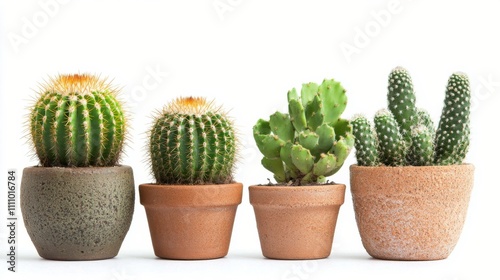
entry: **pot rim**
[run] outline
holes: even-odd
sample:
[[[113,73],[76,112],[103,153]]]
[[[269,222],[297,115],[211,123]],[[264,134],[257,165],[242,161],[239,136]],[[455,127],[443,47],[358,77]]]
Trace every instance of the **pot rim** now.
[[[196,185],[173,185],[149,183],[144,183],[139,185],[139,189],[140,203],[145,206],[152,207],[202,207],[225,206],[235,206],[240,204],[242,200],[243,184],[238,182],[232,182],[234,183],[218,184]]]
[[[373,166],[362,166],[355,164],[350,165],[348,169],[358,169],[360,170],[365,169],[367,170],[382,169],[392,170],[403,169],[445,169],[466,168],[470,168],[474,169],[475,168],[474,164],[470,163],[461,163],[463,164],[447,165],[440,165],[418,166],[414,166],[410,165],[402,166],[389,166],[385,165]]]
[[[322,185],[300,186],[279,186],[253,185],[249,186],[249,195],[250,203],[254,206],[259,205],[292,207],[338,205],[343,205],[345,198],[346,184],[324,184]]]

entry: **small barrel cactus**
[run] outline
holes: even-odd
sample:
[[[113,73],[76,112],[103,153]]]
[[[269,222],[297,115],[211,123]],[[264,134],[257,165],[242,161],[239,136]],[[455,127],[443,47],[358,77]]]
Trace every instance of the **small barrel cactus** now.
[[[462,164],[469,146],[470,128],[470,88],[467,76],[461,73],[453,73],[448,82],[443,110],[437,132],[429,114],[424,110],[415,107],[415,96],[410,75],[404,68],[396,67],[389,76],[388,97],[388,106],[390,110],[382,109],[375,115],[375,134],[369,132],[374,129],[367,119],[358,115],[353,118],[353,133],[356,138],[355,145],[358,164],[365,166],[374,166],[378,164],[393,166],[411,165],[415,166],[430,165],[439,165]],[[378,142],[377,157],[373,150]]]
[[[352,134],[352,127],[348,120],[339,118],[348,103],[344,88],[337,81],[325,79],[321,85],[313,83],[303,84],[300,95],[293,88],[288,94],[289,114],[277,112],[270,116],[269,122],[260,118],[253,128],[254,138],[259,149],[264,156],[262,160],[262,165],[274,174],[275,181],[282,184],[303,185],[326,182],[326,177],[333,175],[340,169],[354,144],[354,138]]]
[[[57,166],[65,167],[112,166],[116,164],[122,151],[126,130],[126,122],[121,103],[117,99],[117,89],[111,85],[108,81],[97,76],[86,74],[73,74],[71,75],[61,75],[51,79],[40,87],[39,97],[31,111],[30,118],[30,129],[32,142],[41,165],[46,167]]]
[[[218,184],[229,183],[233,181],[233,169],[235,161],[236,147],[235,131],[231,122],[223,111],[204,98],[196,97],[178,98],[166,106],[155,119],[149,137],[150,162],[155,179],[158,184]]]

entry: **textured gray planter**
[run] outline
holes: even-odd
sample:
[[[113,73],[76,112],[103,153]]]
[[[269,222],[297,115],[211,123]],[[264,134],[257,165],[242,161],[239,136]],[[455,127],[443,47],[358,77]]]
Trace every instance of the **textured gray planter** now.
[[[26,229],[40,256],[46,259],[61,260],[91,260],[112,258],[117,255],[126,234],[130,226],[134,209],[134,201],[135,197],[133,173],[131,166],[116,166],[114,167],[66,168],[54,167],[29,167],[24,169],[21,185],[21,208]]]

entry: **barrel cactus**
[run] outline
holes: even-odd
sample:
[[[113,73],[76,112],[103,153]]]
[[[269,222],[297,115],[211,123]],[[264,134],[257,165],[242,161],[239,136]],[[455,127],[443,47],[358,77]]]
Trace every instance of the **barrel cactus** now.
[[[376,133],[369,133],[374,129],[366,118],[360,115],[353,116],[353,133],[356,138],[355,142],[356,154],[359,165],[368,166],[376,166],[382,164],[392,166],[414,165],[412,166],[462,164],[469,147],[470,129],[470,87],[467,75],[460,73],[453,73],[448,81],[442,114],[437,131],[430,116],[425,110],[415,107],[415,97],[411,78],[408,72],[402,67],[397,67],[389,74],[388,99],[388,106],[389,110],[383,109],[378,112],[375,117],[375,127]],[[376,157],[374,153],[375,145],[377,149]]]
[[[126,130],[126,118],[121,104],[117,98],[117,88],[111,85],[109,81],[98,76],[87,74],[72,74],[68,75],[59,75],[40,86],[39,97],[31,110],[30,119],[30,126],[31,138],[34,148],[42,166],[48,167],[55,166],[65,167],[112,166],[116,164],[120,156],[123,147]]]
[[[221,184],[233,182],[233,170],[235,159],[237,141],[233,124],[220,107],[215,106],[204,98],[198,97],[177,98],[162,109],[155,118],[154,123],[149,134],[149,157],[153,174],[158,184]]]
[[[347,97],[344,89],[338,81],[325,79],[320,85],[313,83],[303,84],[299,95],[295,88],[288,92],[288,114],[277,112],[270,116],[269,120],[259,119],[253,128],[253,134],[258,148],[264,156],[261,162],[263,166],[274,174],[274,179],[280,184],[303,185],[327,182],[326,178],[336,173],[342,166],[354,144],[354,139],[350,122],[340,117],[347,104]]]

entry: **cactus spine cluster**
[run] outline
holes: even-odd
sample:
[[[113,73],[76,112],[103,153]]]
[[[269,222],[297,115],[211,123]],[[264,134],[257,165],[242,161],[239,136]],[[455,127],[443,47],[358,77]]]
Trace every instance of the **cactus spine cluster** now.
[[[445,97],[443,110],[437,132],[432,120],[427,112],[414,106],[416,101],[411,78],[408,72],[404,68],[398,67],[389,74],[388,99],[388,106],[389,110],[383,109],[377,112],[374,120],[375,126],[375,134],[370,123],[364,116],[358,115],[354,116],[352,120],[357,160],[359,165],[366,166],[376,166],[381,164],[392,166],[412,165],[416,166],[429,165],[441,165],[462,164],[468,150],[470,131],[470,88],[468,77],[462,73],[455,73],[449,78]]]
[[[219,107],[215,107],[213,103],[199,97],[190,97],[186,98],[178,98],[166,106],[155,119],[150,134],[149,141],[150,161],[154,177],[158,184],[219,184],[232,182],[233,167],[235,162],[236,146],[235,132],[232,123]]]
[[[74,74],[70,75],[61,75],[51,79],[40,87],[38,100],[32,108],[30,116],[30,129],[32,142],[41,165],[47,167],[56,166],[67,167],[112,166],[116,164],[122,151],[126,129],[125,117],[121,104],[117,99],[117,90],[106,80],[93,75],[85,74]]]
[[[326,182],[326,177],[333,175],[340,169],[353,146],[354,140],[352,133],[352,127],[348,120],[339,118],[347,105],[347,97],[344,89],[338,81],[325,79],[320,85],[313,83],[303,84],[299,95],[295,88],[288,92],[288,104],[289,110],[288,114],[277,112],[270,116],[269,121],[260,119],[253,128],[254,138],[259,149],[264,156],[261,162],[263,166],[274,174],[274,178],[278,183],[296,185],[303,185]]]

